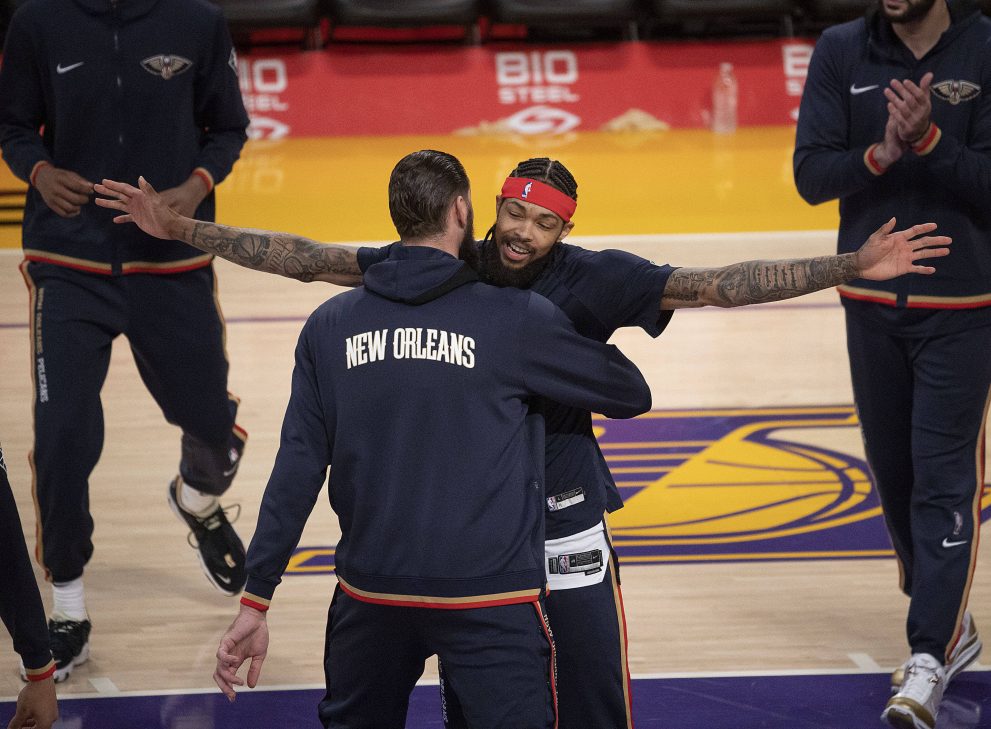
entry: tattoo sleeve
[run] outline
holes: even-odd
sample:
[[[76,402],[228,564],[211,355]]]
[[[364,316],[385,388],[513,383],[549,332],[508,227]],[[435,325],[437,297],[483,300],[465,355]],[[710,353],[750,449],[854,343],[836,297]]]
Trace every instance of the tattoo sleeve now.
[[[350,247],[320,243],[306,238],[283,233],[241,228],[196,221],[188,235],[180,238],[194,247],[250,269],[276,274],[306,282],[320,280],[344,286],[355,286],[361,283],[362,276],[357,260],[357,251]]]
[[[841,284],[859,277],[854,253],[829,256],[775,261],[747,261],[720,268],[679,268],[670,275],[661,299],[661,308],[666,309],[713,305],[723,307],[732,307],[788,299]]]

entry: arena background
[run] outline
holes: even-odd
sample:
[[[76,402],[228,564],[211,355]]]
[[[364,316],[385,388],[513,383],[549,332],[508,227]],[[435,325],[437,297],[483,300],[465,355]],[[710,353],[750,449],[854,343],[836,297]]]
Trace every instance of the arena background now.
[[[471,176],[479,237],[493,218],[495,193],[517,161],[542,154],[563,160],[580,182],[573,242],[593,248],[619,248],[674,265],[720,265],[738,260],[825,254],[835,247],[836,204],[809,207],[795,193],[791,170],[794,121],[815,33],[811,26],[791,36],[661,33],[638,40],[595,34],[589,39],[536,43],[518,25],[473,42],[436,41],[427,30],[393,43],[388,30],[340,41],[322,20],[324,48],[296,49],[294,33],[239,32],[241,85],[252,119],[251,138],[234,172],[218,189],[220,222],[299,233],[319,240],[376,244],[393,240],[385,192],[390,169],[408,151],[430,147],[462,158]],[[652,387],[655,411],[630,422],[597,421],[600,442],[628,502],[611,520],[623,565],[636,726],[684,729],[878,727],[890,670],[904,659],[904,599],[860,442],[845,361],[841,308],[833,291],[792,301],[729,311],[704,309],[679,312],[658,341],[628,329],[612,339],[640,365]],[[321,498],[269,615],[273,639],[260,686],[229,706],[211,684],[214,650],[237,605],[209,588],[165,500],[165,487],[175,470],[178,439],[142,386],[125,341],[117,341],[104,394],[107,428],[105,451],[91,481],[96,551],[85,578],[94,627],[91,659],[59,687],[63,727],[315,727],[325,609],[331,593],[336,520]],[[239,419],[250,434],[247,454],[229,500],[241,502],[240,533],[249,538],[278,441],[296,335],[310,310],[340,289],[264,276],[218,261],[233,391],[243,398]],[[27,454],[31,446],[27,292],[17,270],[23,184],[2,167],[0,188],[0,434],[29,545],[34,546],[34,514]],[[991,675],[979,664],[956,680],[944,701],[938,729],[991,727]],[[712,81],[721,62],[733,62],[739,85],[739,130],[723,135],[709,131]],[[440,727],[435,669],[430,666],[414,696],[408,727]],[[11,701],[21,686],[7,634],[0,636],[0,695]],[[991,580],[979,565],[970,603],[978,626],[991,625]],[[12,713],[12,703],[0,703],[0,721]]]

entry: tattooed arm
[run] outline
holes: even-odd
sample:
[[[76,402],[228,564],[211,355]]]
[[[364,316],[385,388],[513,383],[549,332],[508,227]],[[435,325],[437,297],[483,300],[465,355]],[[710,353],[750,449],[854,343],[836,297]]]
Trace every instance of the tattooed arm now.
[[[234,263],[259,271],[273,273],[306,282],[321,281],[344,286],[356,286],[361,283],[362,275],[358,265],[356,248],[320,243],[304,237],[283,233],[234,227],[182,218],[193,226],[175,226],[175,238],[206,252],[212,253]]]
[[[105,197],[96,199],[98,205],[125,213],[114,218],[115,223],[133,222],[148,234],[159,238],[178,240],[247,268],[280,275],[306,282],[321,281],[344,286],[355,286],[361,283],[362,275],[357,262],[357,250],[351,247],[320,243],[304,237],[285,233],[235,227],[200,221],[182,216],[167,206],[160,195],[141,177],[137,187],[109,180],[95,186],[96,191]]]
[[[943,236],[924,236],[936,228],[936,224],[926,223],[893,233],[895,220],[891,219],[870,237],[857,252],[820,257],[771,261],[749,261],[718,268],[680,268],[671,273],[659,303],[662,310],[706,306],[732,307],[787,299],[845,283],[855,279],[886,280],[907,273],[931,274],[936,270],[929,266],[915,265],[917,260],[948,255],[950,239]]]

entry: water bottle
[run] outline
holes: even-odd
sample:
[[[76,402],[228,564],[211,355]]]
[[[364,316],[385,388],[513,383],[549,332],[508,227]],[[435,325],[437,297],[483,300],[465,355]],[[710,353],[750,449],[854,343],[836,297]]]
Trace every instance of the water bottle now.
[[[733,133],[737,127],[738,84],[734,72],[732,63],[720,63],[718,72],[713,82],[712,93],[712,131],[720,134]]]

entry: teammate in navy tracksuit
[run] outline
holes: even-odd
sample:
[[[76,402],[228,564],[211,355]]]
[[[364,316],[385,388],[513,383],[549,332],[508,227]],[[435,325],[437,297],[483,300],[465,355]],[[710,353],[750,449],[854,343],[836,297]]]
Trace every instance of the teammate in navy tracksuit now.
[[[655,337],[662,331],[675,308],[707,305],[730,306],[791,297],[855,278],[861,269],[871,278],[932,270],[913,267],[910,260],[946,252],[938,249],[912,254],[911,249],[946,241],[939,237],[906,244],[906,235],[877,235],[857,254],[790,261],[743,263],[716,269],[672,269],[620,251],[593,252],[558,242],[571,230],[578,185],[561,163],[544,158],[521,162],[497,202],[497,220],[491,238],[480,244],[478,253],[465,249],[485,277],[506,285],[531,288],[559,305],[585,337],[604,342],[620,326],[640,326]],[[617,565],[603,522],[604,512],[619,508],[622,502],[593,434],[589,411],[546,402],[547,433],[545,511],[548,536],[545,558],[552,590],[547,602],[558,648],[561,727],[632,726],[626,650],[627,644]],[[170,214],[155,198],[130,186],[112,183],[98,190],[120,200],[100,203],[135,215],[133,219],[155,235],[182,240],[246,266],[304,280],[320,280],[346,285],[360,282],[361,269],[390,254],[388,248],[355,250],[286,234],[202,224]],[[444,691],[450,727],[462,726],[453,692]]]
[[[892,677],[896,689],[910,666],[924,697],[908,685],[889,703],[888,719],[932,726],[943,685],[978,655],[982,646],[966,606],[977,554],[983,479],[984,430],[991,386],[991,29],[991,22],[969,3],[887,1],[867,17],[826,30],[813,55],[800,110],[794,164],[797,189],[810,204],[840,198],[839,251],[852,251],[865,233],[888,217],[934,220],[953,241],[953,253],[932,277],[907,277],[885,282],[853,281],[839,288],[846,314],[848,348],[854,392],[870,462],[899,564],[902,590],[911,597],[906,631],[913,658]],[[927,705],[926,716],[915,709]]]
[[[218,683],[233,696],[234,673],[244,659],[266,649],[253,639],[330,468],[329,496],[342,528],[334,559],[338,585],[329,615],[325,658],[327,694],[319,710],[325,727],[404,727],[409,696],[428,656],[439,655],[473,727],[525,729],[556,726],[552,643],[543,614],[544,474],[543,422],[537,413],[529,414],[530,401],[539,396],[624,418],[649,410],[650,390],[635,366],[616,349],[581,336],[555,306],[536,294],[486,285],[457,254],[463,241],[473,242],[468,177],[451,155],[427,151],[410,154],[397,165],[390,181],[390,210],[403,242],[365,274],[363,287],[328,300],[310,317],[301,334],[280,449],[264,498],[248,557],[249,576],[242,611],[218,652]]]
[[[10,729],[31,726],[41,729],[49,729],[58,717],[53,678],[56,668],[49,645],[44,609],[30,562],[19,517],[7,475],[2,449],[0,449],[0,553],[3,557],[0,561],[0,619],[11,635],[15,652],[20,654],[29,682],[18,695],[16,712],[10,724]]]
[[[24,277],[30,291],[35,437],[32,455],[40,526],[37,555],[54,587],[51,639],[60,680],[87,657],[89,627],[81,576],[93,550],[88,480],[103,447],[103,421],[100,393],[108,369],[113,338],[126,334],[141,377],[169,421],[183,429],[180,474],[169,488],[169,501],[195,535],[204,569],[217,588],[233,596],[244,586],[243,546],[216,501],[233,479],[246,435],[235,426],[236,400],[228,394],[223,320],[218,308],[211,257],[180,243],[155,241],[134,227],[113,226],[110,214],[91,203],[93,183],[108,175],[136,181],[140,169],[162,188],[167,202],[186,214],[212,219],[214,212],[213,186],[228,175],[246,138],[247,116],[241,99],[233,47],[220,9],[204,0],[30,0],[22,4],[10,22],[0,74],[0,144],[5,161],[18,177],[29,183],[23,224]]]

